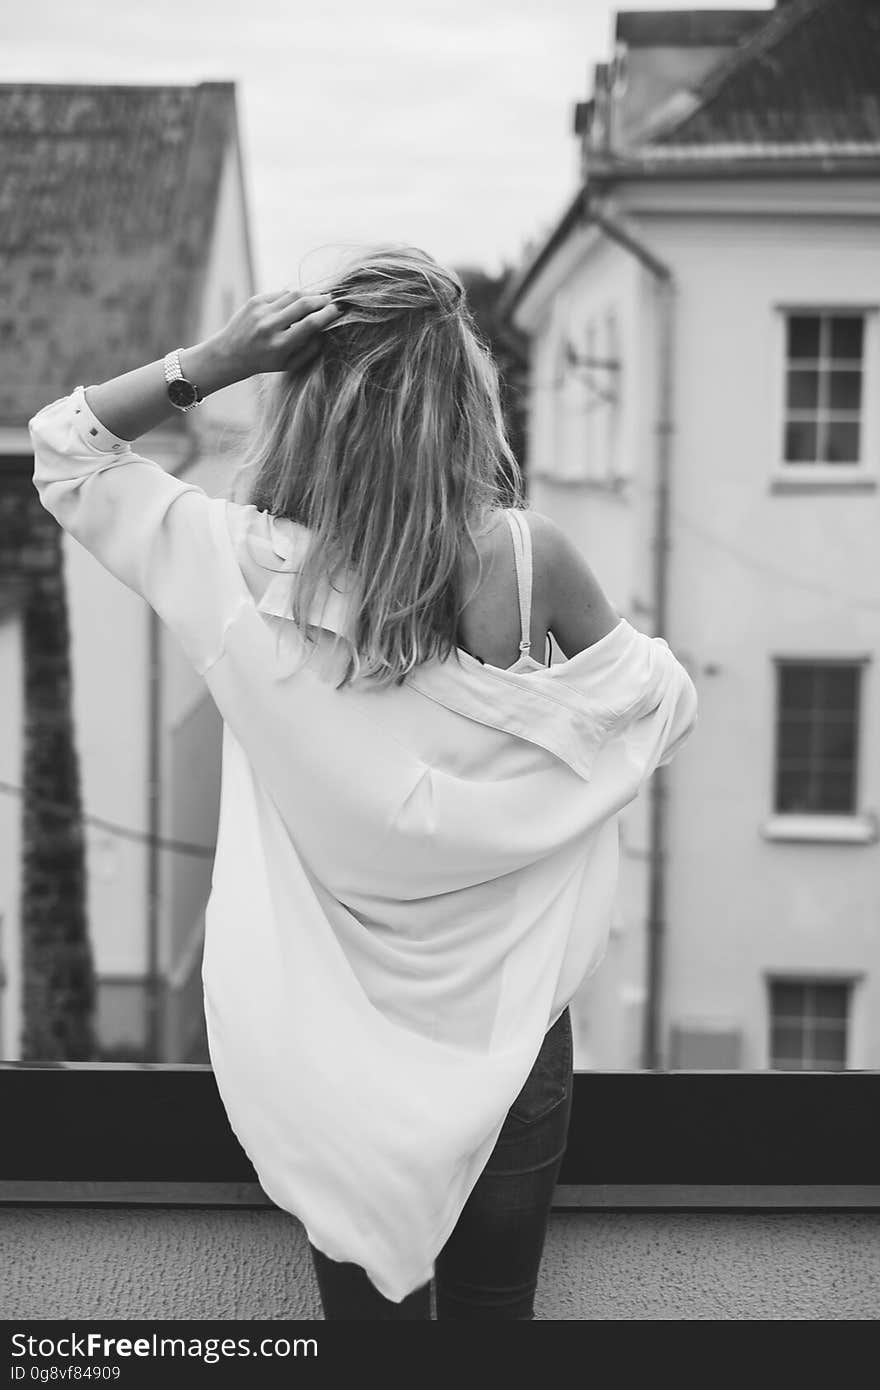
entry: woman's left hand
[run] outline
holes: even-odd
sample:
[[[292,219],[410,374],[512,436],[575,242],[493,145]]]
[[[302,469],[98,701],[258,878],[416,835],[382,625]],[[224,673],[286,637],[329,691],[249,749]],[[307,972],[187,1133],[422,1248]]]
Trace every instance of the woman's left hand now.
[[[327,294],[305,295],[295,289],[255,295],[246,302],[206,344],[223,364],[229,380],[242,380],[259,373],[294,372],[307,364],[320,352],[322,330],[339,316],[341,311]]]

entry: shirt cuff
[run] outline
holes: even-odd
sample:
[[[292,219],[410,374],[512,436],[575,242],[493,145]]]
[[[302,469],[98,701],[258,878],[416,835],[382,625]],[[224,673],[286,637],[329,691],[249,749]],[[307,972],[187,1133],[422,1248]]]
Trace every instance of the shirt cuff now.
[[[115,435],[105,427],[91,409],[85,397],[85,387],[81,385],[75,388],[70,397],[74,415],[74,431],[86,448],[98,453],[119,454],[130,450],[132,441],[125,440]]]

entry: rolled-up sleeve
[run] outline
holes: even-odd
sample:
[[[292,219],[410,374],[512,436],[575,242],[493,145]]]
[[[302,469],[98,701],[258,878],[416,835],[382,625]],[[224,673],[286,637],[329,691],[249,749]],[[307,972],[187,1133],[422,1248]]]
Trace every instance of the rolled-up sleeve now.
[[[197,671],[203,675],[222,654],[226,628],[248,595],[231,540],[226,510],[233,505],[173,476],[155,462],[134,453],[131,444],[108,431],[90,409],[82,387],[43,408],[28,424],[35,458],[33,480],[41,502],[63,528],[121,582],[144,598],[173,632]]]

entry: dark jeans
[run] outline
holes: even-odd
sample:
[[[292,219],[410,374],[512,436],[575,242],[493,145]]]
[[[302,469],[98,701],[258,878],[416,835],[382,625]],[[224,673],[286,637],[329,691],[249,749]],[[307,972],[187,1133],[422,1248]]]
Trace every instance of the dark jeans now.
[[[555,1184],[565,1150],[572,1100],[572,1036],[570,1014],[567,1008],[547,1034],[528,1078],[509,1111],[493,1151],[435,1265],[436,1319],[533,1319],[535,1291]],[[396,1304],[377,1292],[360,1265],[332,1261],[310,1244],[325,1320],[431,1319],[431,1283],[422,1286]]]

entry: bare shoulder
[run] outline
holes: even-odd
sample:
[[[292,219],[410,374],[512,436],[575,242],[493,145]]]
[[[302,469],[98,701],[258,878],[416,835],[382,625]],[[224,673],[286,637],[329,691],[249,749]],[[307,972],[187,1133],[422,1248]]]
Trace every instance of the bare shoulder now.
[[[565,656],[570,657],[587,648],[611,631],[620,622],[620,617],[608,599],[597,577],[583,553],[558,524],[542,513],[528,509],[526,515],[532,539],[536,599],[540,597],[548,628]]]

